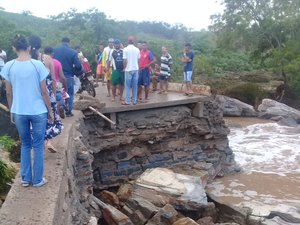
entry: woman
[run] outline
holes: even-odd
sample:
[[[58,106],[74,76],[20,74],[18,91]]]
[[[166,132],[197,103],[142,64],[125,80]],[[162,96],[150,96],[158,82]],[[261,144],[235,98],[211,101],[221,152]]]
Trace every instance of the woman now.
[[[46,131],[45,138],[45,146],[49,151],[53,153],[57,152],[57,150],[51,145],[50,140],[51,139],[60,134],[63,128],[63,125],[57,111],[56,100],[56,86],[54,68],[52,57],[48,55],[39,53],[39,49],[41,48],[41,39],[37,36],[33,35],[29,37],[29,43],[31,47],[31,52],[30,52],[33,59],[39,60],[43,62],[48,71],[48,75],[46,79],[46,83],[48,91],[50,98],[51,106],[54,120],[52,121],[47,121]]]
[[[49,73],[43,64],[43,63],[37,60],[31,59],[29,43],[23,35],[17,35],[13,42],[13,49],[17,55],[17,58],[6,63],[1,72],[1,76],[5,79],[6,91],[8,103],[8,106],[12,115],[12,120],[16,125],[21,141],[21,166],[20,170],[22,186],[26,187],[32,184],[36,187],[42,186],[46,183],[46,179],[44,177],[44,138],[46,129],[47,119],[52,120],[51,106],[46,84],[46,78]],[[31,149],[33,146],[33,169],[31,163]]]

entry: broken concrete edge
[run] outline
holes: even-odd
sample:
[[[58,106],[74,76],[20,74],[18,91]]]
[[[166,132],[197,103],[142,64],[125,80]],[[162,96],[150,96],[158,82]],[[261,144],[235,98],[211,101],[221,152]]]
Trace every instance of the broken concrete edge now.
[[[53,139],[52,144],[58,149],[58,153],[53,153],[45,152],[45,177],[49,183],[41,187],[37,188],[31,186],[25,188],[20,185],[20,175],[18,173],[7,197],[0,210],[0,225],[13,225],[17,224],[28,225],[53,224],[58,225],[63,225],[72,224],[72,214],[77,213],[73,211],[71,206],[76,200],[72,199],[76,181],[73,169],[74,164],[76,160],[76,151],[72,147],[77,124],[82,120],[83,114],[78,111],[74,111],[74,117],[63,120],[64,128],[62,134]]]

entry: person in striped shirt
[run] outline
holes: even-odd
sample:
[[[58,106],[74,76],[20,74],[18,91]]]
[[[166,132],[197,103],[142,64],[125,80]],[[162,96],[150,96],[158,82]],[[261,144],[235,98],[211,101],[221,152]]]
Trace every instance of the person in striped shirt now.
[[[170,78],[171,75],[170,70],[173,63],[171,55],[168,53],[168,49],[164,46],[162,48],[161,62],[160,69],[159,81],[160,79],[160,92],[159,90],[158,94],[167,94],[168,90],[168,82]]]

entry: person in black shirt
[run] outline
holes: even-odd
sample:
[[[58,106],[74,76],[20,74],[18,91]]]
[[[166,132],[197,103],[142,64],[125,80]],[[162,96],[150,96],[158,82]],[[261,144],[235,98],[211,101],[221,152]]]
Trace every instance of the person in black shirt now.
[[[119,40],[115,38],[114,43],[114,49],[109,60],[111,63],[113,71],[112,72],[112,101],[115,101],[116,94],[116,90],[117,88],[119,89],[120,97],[120,101],[122,101],[123,92],[124,88],[124,75],[123,56],[123,50],[120,48],[121,44]]]

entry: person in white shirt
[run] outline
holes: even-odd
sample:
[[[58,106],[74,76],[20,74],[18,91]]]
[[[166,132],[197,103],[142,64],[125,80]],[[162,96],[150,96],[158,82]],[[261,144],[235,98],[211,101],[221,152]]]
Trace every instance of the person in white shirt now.
[[[2,49],[0,47],[0,73],[2,69],[5,64],[5,62],[7,58],[6,52]]]
[[[132,86],[132,91],[133,93],[132,98],[133,106],[137,104],[138,81],[139,73],[139,68],[140,50],[136,47],[134,45],[134,37],[130,36],[128,38],[128,46],[124,48],[123,53],[123,59],[125,75],[125,97],[126,95],[125,101],[122,102],[122,105],[130,105],[131,101],[130,91]]]

